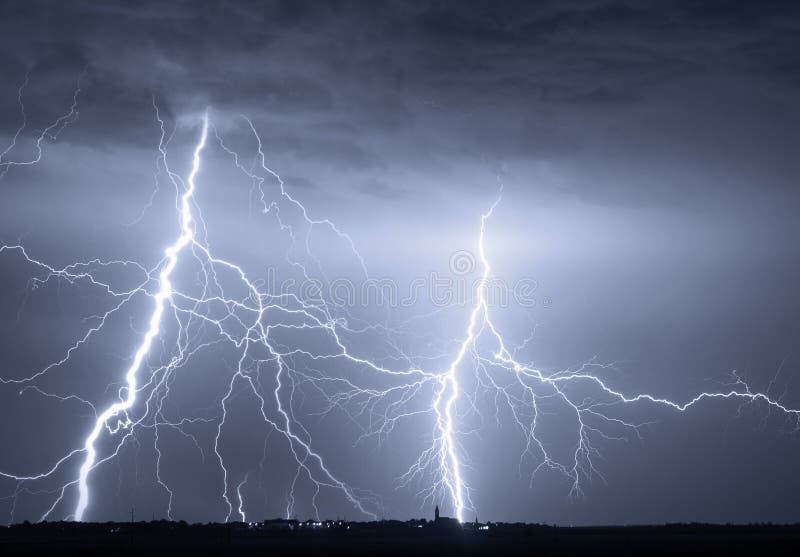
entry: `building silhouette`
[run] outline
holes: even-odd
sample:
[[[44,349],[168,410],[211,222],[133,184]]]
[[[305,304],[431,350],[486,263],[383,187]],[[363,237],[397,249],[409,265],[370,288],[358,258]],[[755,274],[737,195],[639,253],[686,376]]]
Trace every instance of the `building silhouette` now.
[[[434,512],[434,520],[432,524],[434,529],[446,531],[462,530],[461,523],[455,518],[441,516],[438,505],[436,505]]]

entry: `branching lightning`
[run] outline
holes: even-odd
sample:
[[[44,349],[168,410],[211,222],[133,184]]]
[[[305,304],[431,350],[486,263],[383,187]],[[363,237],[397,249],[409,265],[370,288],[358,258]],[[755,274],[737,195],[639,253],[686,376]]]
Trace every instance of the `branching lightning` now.
[[[60,115],[52,122],[40,130],[34,132],[33,140],[34,146],[34,154],[20,158],[14,158],[13,153],[18,146],[18,142],[27,129],[28,125],[28,116],[26,112],[24,100],[24,92],[30,81],[30,77],[28,73],[18,90],[18,102],[21,118],[21,123],[7,146],[0,154],[0,178],[1,180],[12,167],[20,167],[36,165],[41,159],[43,154],[43,145],[47,140],[55,141],[63,130],[78,118],[78,102],[81,91],[81,84],[84,74],[79,77],[72,98],[72,103],[66,113]]]
[[[237,476],[226,463],[224,447],[228,414],[240,393],[249,393],[268,433],[277,434],[295,467],[284,499],[286,517],[295,515],[300,483],[311,486],[310,507],[319,518],[318,498],[323,491],[337,494],[365,516],[376,517],[384,510],[382,499],[368,490],[356,488],[329,464],[297,409],[305,388],[326,402],[316,416],[325,419],[337,411],[360,430],[359,441],[386,439],[400,422],[424,423],[430,441],[398,480],[398,487],[418,486],[422,502],[447,502],[460,521],[474,508],[467,479],[469,455],[465,443],[464,417],[475,411],[477,391],[491,395],[499,421],[501,409],[507,410],[524,441],[523,457],[535,460],[531,478],[546,468],[570,478],[573,493],[580,493],[583,479],[602,473],[596,465],[600,441],[638,434],[643,424],[630,421],[615,410],[634,405],[655,405],[681,412],[710,399],[730,399],[764,406],[785,416],[794,430],[800,429],[800,412],[763,392],[754,391],[738,374],[726,389],[701,393],[686,401],[674,401],[649,393],[626,393],[602,377],[603,366],[589,362],[576,369],[547,373],[521,360],[492,318],[487,285],[493,274],[485,241],[490,220],[501,199],[499,195],[480,220],[477,249],[481,275],[465,328],[440,367],[403,353],[388,327],[358,323],[344,307],[322,297],[271,291],[242,266],[216,255],[208,240],[208,229],[195,193],[215,186],[202,176],[203,154],[215,146],[252,185],[262,213],[273,217],[288,240],[286,263],[305,277],[326,276],[320,260],[312,250],[311,236],[318,230],[332,235],[347,249],[364,275],[369,270],[351,238],[330,220],[312,217],[304,205],[289,192],[279,174],[269,168],[257,128],[247,117],[243,120],[256,143],[257,159],[251,166],[223,139],[207,111],[200,119],[200,130],[186,180],[170,168],[167,153],[170,135],[154,101],[155,116],[160,130],[157,171],[174,189],[178,234],[153,266],[123,259],[79,261],[60,268],[41,260],[19,243],[0,245],[0,255],[32,268],[31,287],[42,288],[53,282],[86,286],[110,301],[106,310],[87,319],[87,326],[56,360],[26,375],[0,378],[0,388],[16,388],[21,396],[42,396],[59,403],[77,404],[91,413],[91,426],[80,444],[37,473],[0,472],[0,477],[13,483],[11,521],[20,496],[47,498],[40,520],[56,515],[83,521],[102,492],[92,488],[92,472],[117,458],[144,431],[152,432],[156,484],[163,490],[165,514],[172,519],[175,493],[161,467],[169,458],[160,437],[169,430],[188,440],[205,463],[209,447],[219,468],[220,520],[247,519],[248,492],[256,483],[256,466],[263,474],[267,455],[254,467]],[[63,368],[109,324],[142,298],[151,304],[146,330],[139,333],[115,401],[109,405],[74,393],[54,393],[36,383]],[[178,374],[211,348],[223,345],[238,354],[214,414],[181,415],[169,406]],[[70,110],[36,135],[34,157],[22,160],[9,159],[28,123],[22,96],[29,80],[27,76],[18,94],[22,123],[0,156],[0,178],[13,167],[40,163],[43,140],[54,138],[77,117],[79,83]],[[572,447],[567,457],[557,455],[540,432],[548,416],[541,405],[556,405],[574,419]],[[352,339],[369,332],[383,334],[393,356],[375,359],[359,352]],[[197,425],[212,425],[214,434],[208,447],[191,428]],[[325,342],[286,341],[286,334],[318,334]],[[124,287],[108,276],[125,275]]]

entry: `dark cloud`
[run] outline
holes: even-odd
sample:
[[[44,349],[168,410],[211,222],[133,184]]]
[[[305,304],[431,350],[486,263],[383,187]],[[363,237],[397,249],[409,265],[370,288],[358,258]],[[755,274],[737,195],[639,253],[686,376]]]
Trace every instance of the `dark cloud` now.
[[[381,199],[392,200],[401,199],[407,196],[408,193],[391,186],[386,183],[376,179],[375,180],[371,180],[363,184],[359,187],[359,191],[368,195]]]
[[[483,127],[469,131],[460,144],[483,157],[508,160],[515,152],[546,152],[555,146],[608,142],[601,120],[616,117],[621,109],[647,114],[655,123],[693,119],[691,111],[663,104],[666,95],[691,105],[693,90],[716,91],[723,99],[737,93],[736,80],[764,80],[776,97],[791,98],[797,81],[797,17],[790,3],[774,2],[756,8],[734,2],[680,2],[646,6],[636,2],[543,2],[536,5],[481,2],[393,2],[379,8],[358,3],[210,2],[198,7],[144,3],[135,9],[109,4],[99,9],[91,2],[62,7],[51,3],[6,3],[3,34],[22,66],[30,67],[35,79],[88,67],[99,89],[93,107],[108,121],[130,118],[129,104],[154,94],[179,108],[213,105],[217,109],[243,111],[254,117],[295,117],[274,128],[276,137],[302,126],[302,138],[292,148],[298,157],[318,156],[327,140],[319,126],[353,126],[361,130],[349,145],[340,144],[330,150],[360,167],[378,164],[379,157],[371,153],[374,141],[415,133],[420,140],[403,145],[397,156],[418,158],[432,149],[427,118],[434,111],[438,130],[462,128],[465,113]],[[798,117],[797,107],[775,106],[775,98],[756,100],[769,118]],[[515,121],[539,122],[557,118],[558,130],[538,124],[514,131]],[[641,131],[622,118],[622,136],[636,142]],[[572,117],[576,106],[588,112],[584,121]],[[135,142],[142,136],[134,127],[127,136]]]

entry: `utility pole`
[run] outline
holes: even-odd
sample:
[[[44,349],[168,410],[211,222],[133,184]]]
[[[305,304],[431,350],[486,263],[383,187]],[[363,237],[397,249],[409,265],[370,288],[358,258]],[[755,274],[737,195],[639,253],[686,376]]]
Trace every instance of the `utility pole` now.
[[[130,542],[132,546],[134,542],[134,525],[135,507],[131,507],[130,514]]]

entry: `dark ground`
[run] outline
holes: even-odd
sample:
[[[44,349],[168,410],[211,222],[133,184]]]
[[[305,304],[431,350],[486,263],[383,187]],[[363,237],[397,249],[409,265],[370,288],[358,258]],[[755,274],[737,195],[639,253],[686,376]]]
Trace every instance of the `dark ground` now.
[[[556,527],[516,524],[492,524],[488,531],[441,530],[419,522],[350,523],[350,529],[337,523],[320,527],[301,527],[293,531],[254,530],[240,524],[188,525],[184,523],[162,521],[146,523],[104,523],[100,524],[48,523],[0,528],[0,555],[62,555],[93,556],[172,554],[200,556],[252,555],[608,555],[800,555],[800,526],[751,525],[747,526],[721,526],[700,524],[634,527]]]

